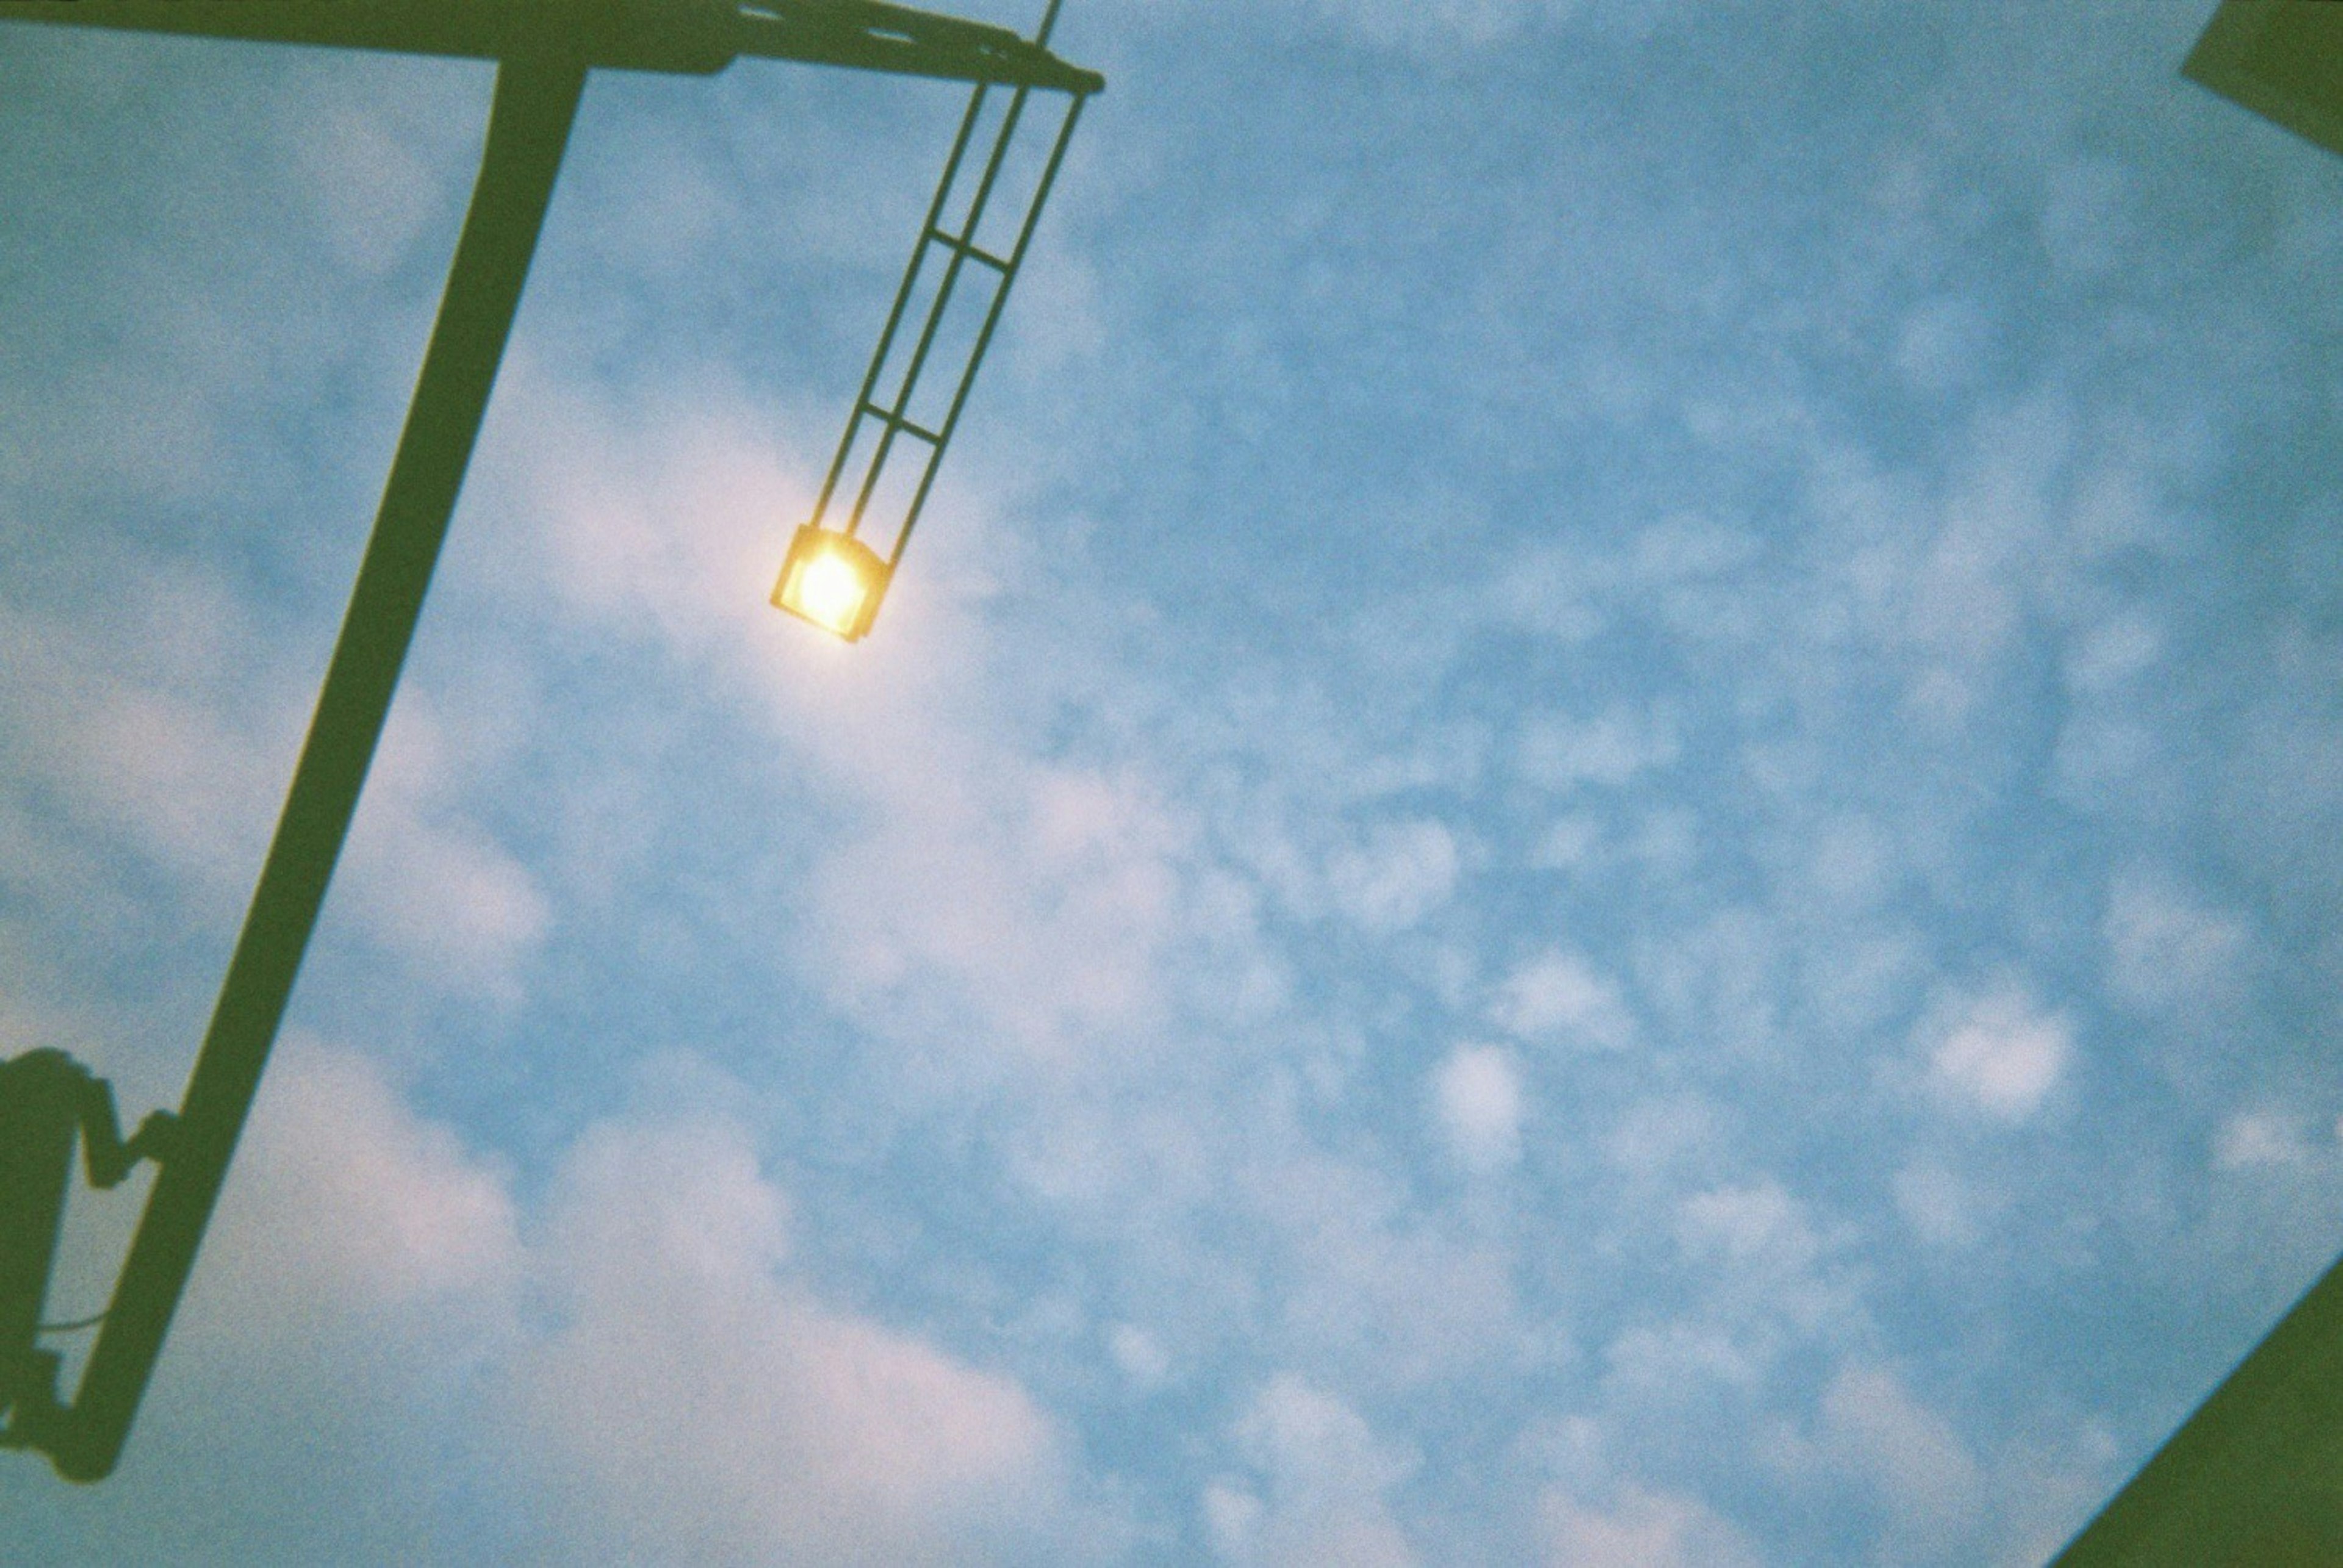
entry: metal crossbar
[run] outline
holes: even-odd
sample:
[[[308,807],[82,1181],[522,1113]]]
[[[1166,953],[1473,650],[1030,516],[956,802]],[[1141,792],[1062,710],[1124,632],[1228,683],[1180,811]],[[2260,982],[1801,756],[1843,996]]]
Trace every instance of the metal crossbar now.
[[[1006,260],[982,249],[966,239],[930,228],[929,232],[930,240],[955,250],[966,257],[990,266],[1004,273],[1009,270],[1011,264]]]

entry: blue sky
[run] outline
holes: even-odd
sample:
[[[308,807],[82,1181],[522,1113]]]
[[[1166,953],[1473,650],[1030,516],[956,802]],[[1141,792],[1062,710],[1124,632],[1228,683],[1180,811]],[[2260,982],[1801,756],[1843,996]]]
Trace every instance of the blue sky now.
[[[121,1473],[81,1490],[20,1459],[0,1472],[14,1543],[35,1560],[1676,1565],[2039,1563],[2116,1488],[2342,1243],[2343,747],[2343,165],[2177,77],[2210,6],[1076,1],[1057,44],[1106,73],[917,542],[870,640],[845,649],[764,606],[781,548],[808,510],[960,106],[952,88],[745,61],[714,80],[597,76],[389,732],[218,1221]],[[131,1112],[176,1099],[289,772],[427,335],[485,124],[485,67],[9,27],[0,47],[0,1050],[65,1044],[111,1075]],[[100,1298],[136,1195],[77,1204],[58,1311]]]

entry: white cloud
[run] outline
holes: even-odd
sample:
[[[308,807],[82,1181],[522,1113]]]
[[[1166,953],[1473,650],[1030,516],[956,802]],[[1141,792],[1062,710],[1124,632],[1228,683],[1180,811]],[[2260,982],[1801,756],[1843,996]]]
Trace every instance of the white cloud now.
[[[2038,1111],[2065,1072],[2072,1052],[2071,1029],[2062,1016],[2042,1012],[2024,995],[2005,988],[1960,1005],[1936,1025],[1937,1039],[1929,1054],[1929,1082],[1941,1095],[1992,1119],[2012,1124],[2024,1122]]]
[[[788,407],[752,395],[722,366],[697,366],[672,383],[622,394],[575,377],[517,343],[499,375],[498,413],[484,430],[474,487],[478,509],[511,512],[521,559],[558,604],[608,630],[651,635],[692,661],[713,659],[719,668],[751,668],[774,642],[765,598],[789,532],[772,513],[810,507],[814,456],[780,447],[771,432],[804,427]],[[807,696],[819,698],[818,678],[809,677]]]
[[[1876,822],[1865,817],[1849,814],[1836,817],[1813,830],[1807,885],[1837,908],[1855,914],[1873,909],[1892,891],[1906,868],[1896,846]]]
[[[1749,528],[1695,513],[1679,513],[1668,517],[1637,532],[1621,567],[1621,582],[1631,592],[1684,588],[1728,575],[1750,564],[1764,552],[1765,541]],[[1677,749],[1676,723],[1673,711],[1664,706],[1646,714],[1644,735],[1665,749],[1670,761]],[[1713,613],[1714,601],[1695,601]]]
[[[1366,1163],[1282,1150],[1245,1172],[1246,1201],[1274,1231],[1274,1256],[1255,1268],[1276,1295],[1283,1331],[1320,1365],[1339,1367],[1355,1386],[1413,1389],[1454,1382],[1480,1367],[1513,1365],[1523,1351],[1509,1252],[1404,1206],[1392,1171]],[[1301,1135],[1284,1122],[1285,1137]]]
[[[725,176],[732,172],[707,156],[707,148],[668,126],[669,135],[632,138],[605,153],[606,161],[598,169],[595,241],[622,260],[629,274],[662,294],[689,298],[694,281],[731,260],[717,243],[727,230],[753,220],[739,186]]]
[[[460,789],[480,759],[466,753],[488,749],[513,732],[490,723],[452,728],[427,694],[410,685],[392,710],[346,847],[338,889],[374,939],[407,960],[415,973],[442,984],[507,997],[517,994],[516,969],[542,939],[551,920],[551,906],[532,873],[457,805]]]
[[[1259,1496],[1236,1480],[1223,1479],[1208,1483],[1202,1496],[1201,1508],[1207,1537],[1217,1557],[1223,1563],[1240,1565],[1257,1557],[1256,1543],[1262,1533],[1267,1508]]]
[[[2249,951],[2246,924],[2239,917],[2209,910],[2154,874],[2135,870],[2118,876],[2112,884],[2101,930],[2107,949],[2109,986],[2117,996],[2142,1010],[2197,1012],[2234,997]]]
[[[1569,870],[1587,863],[1602,836],[1602,825],[1585,814],[1569,814],[1556,819],[1544,829],[1530,850],[1527,863],[1534,869]]]
[[[917,1338],[823,1308],[778,1271],[786,1250],[785,1207],[737,1126],[708,1120],[608,1125],[588,1133],[569,1157],[538,1254],[559,1323],[508,1371],[509,1420],[563,1504],[555,1517],[561,1554],[733,1562],[900,1563],[985,1560],[1034,1525],[1054,1486],[1056,1437],[1048,1420],[1012,1380],[966,1366]]]
[[[234,1168],[233,1198],[205,1255],[207,1267],[235,1277],[245,1311],[230,1333],[298,1304],[304,1314],[362,1314],[419,1303],[494,1300],[517,1286],[523,1264],[515,1209],[503,1174],[474,1158],[447,1128],[416,1118],[371,1060],[354,1052],[294,1034],[277,1049]]]
[[[1973,297],[1947,297],[1924,302],[1904,317],[1893,361],[1906,381],[1921,390],[1940,394],[1965,387],[1978,378],[1994,336],[1994,325],[1987,312]]]
[[[523,1559],[893,1564],[1026,1559],[1069,1524],[1057,1431],[1013,1379],[970,1366],[920,1337],[821,1304],[788,1269],[787,1201],[761,1173],[742,1130],[722,1118],[618,1121],[592,1129],[568,1152],[543,1213],[523,1217],[504,1172],[473,1156],[447,1128],[416,1116],[365,1057],[292,1037],[271,1071],[135,1449],[131,1501],[201,1494],[195,1541],[277,1540],[275,1555],[318,1561],[384,1530],[425,1528],[413,1516],[432,1490],[397,1465],[478,1465],[468,1483],[509,1497],[538,1523],[532,1542],[483,1547]],[[356,1455],[285,1496],[279,1472],[250,1463],[252,1448]],[[386,1513],[367,1489],[391,1484],[401,1501]]]
[[[1027,542],[992,519],[985,497],[960,494],[952,529],[922,539],[924,568],[894,586],[879,633],[849,651],[770,609],[763,597],[786,538],[772,513],[810,504],[810,474],[768,433],[809,423],[744,392],[724,376],[658,388],[632,410],[608,406],[524,360],[516,368],[528,427],[517,428],[503,485],[534,524],[533,562],[564,610],[601,627],[646,636],[769,738],[774,795],[790,801],[810,783],[829,817],[794,898],[788,947],[835,1008],[882,1037],[919,1044],[949,1031],[956,1049],[934,1059],[981,1071],[1003,1053],[1061,1062],[1145,1031],[1164,1007],[1166,948],[1180,938],[1247,946],[1222,889],[1203,890],[1192,908],[1192,831],[1144,771],[1048,759],[1029,728],[1087,660],[1059,640],[1039,652],[1018,646],[984,608]],[[1390,861],[1363,861],[1357,890],[1370,918],[1407,920],[1436,892],[1416,859],[1452,847],[1401,833]],[[1051,620],[1042,638],[1075,638],[1080,628]]]
[[[1556,1043],[1577,1049],[1616,1050],[1632,1043],[1634,1026],[1616,987],[1577,954],[1552,950],[1524,960],[1502,983],[1489,1010],[1491,1020],[1517,1038],[1534,1043]]]
[[[1550,713],[1533,717],[1522,727],[1516,756],[1516,769],[1525,780],[1544,789],[1560,793],[1588,785],[1616,789],[1644,772],[1674,763],[1682,748],[1672,715],[1616,709],[1590,719],[1575,720]]]
[[[1156,1337],[1139,1325],[1126,1322],[1115,1324],[1108,1333],[1108,1348],[1115,1362],[1134,1387],[1146,1392],[1165,1384],[1172,1372],[1172,1360]]]
[[[1823,1392],[1820,1408],[1821,1436],[1826,1451],[1840,1466],[1868,1480],[1890,1514],[1893,1540],[1909,1558],[1944,1557],[1977,1522],[1987,1497],[1977,1463],[1947,1421],[1919,1402],[1894,1372],[1878,1367],[1844,1367]]]
[[[1328,861],[1327,880],[1339,907],[1356,924],[1372,932],[1388,934],[1413,925],[1447,900],[1456,882],[1460,859],[1455,837],[1445,825],[1434,819],[1377,824],[1363,842],[1338,851]]]
[[[1608,1398],[1645,1418],[1657,1410],[1714,1410],[1720,1392],[1748,1392],[1759,1387],[1766,1369],[1758,1355],[1726,1331],[1714,1325],[1677,1322],[1638,1326],[1623,1331],[1604,1350],[1604,1392]]]
[[[251,837],[221,831],[222,824],[256,817],[256,804],[284,782],[271,778],[267,753],[234,731],[212,708],[161,692],[119,687],[104,694],[96,707],[52,732],[55,742],[75,761],[87,800],[96,802],[133,841],[143,841],[164,863],[204,884],[225,888],[256,876],[259,866]]]
[[[1138,780],[1043,766],[972,746],[936,748],[926,766],[887,784],[865,828],[825,858],[814,879],[811,931],[820,948],[826,990],[850,1012],[890,1033],[919,1037],[971,1008],[990,1025],[990,1041],[1062,1060],[1083,1040],[1129,1036],[1155,1018],[1164,1002],[1164,949],[1187,930],[1181,829]]]
[[[1695,1191],[1676,1203],[1673,1228],[1683,1258],[1701,1270],[1706,1320],[1727,1326],[1750,1352],[1771,1358],[1797,1340],[1839,1341],[1865,1328],[1858,1272],[1846,1257],[1857,1238],[1846,1227],[1828,1225],[1778,1182],[1769,1178]]]
[[[71,802],[79,824],[106,839],[129,846],[180,880],[196,905],[232,908],[251,887],[296,752],[307,701],[255,668],[249,649],[263,634],[222,583],[199,570],[166,572],[159,562],[140,561],[121,593],[90,624],[14,604],[0,604],[0,649],[5,649],[9,678],[0,684],[0,733],[11,739],[0,776],[30,800],[54,790]],[[146,629],[155,624],[172,628],[166,648]]]
[[[1636,1177],[1658,1176],[1681,1164],[1696,1163],[1717,1155],[1723,1135],[1715,1110],[1695,1099],[1651,1100],[1629,1108],[1602,1144],[1604,1157],[1616,1168]]]
[[[2091,696],[2112,692],[2154,668],[2166,652],[2164,636],[2152,619],[2136,609],[2109,616],[2092,625],[2075,639],[2065,662],[2066,684],[2080,695]]]
[[[1697,1499],[1679,1493],[1627,1486],[1607,1505],[1596,1505],[1559,1488],[1549,1489],[1539,1500],[1545,1561],[1556,1568],[1754,1568],[1760,1559],[1739,1530]]]
[[[1493,620],[1572,645],[1585,644],[1602,632],[1609,618],[1599,606],[1601,585],[1581,550],[1532,548],[1506,561],[1483,595]]]
[[[297,77],[290,92],[272,106],[296,178],[288,182],[317,222],[327,251],[338,264],[369,278],[382,277],[410,254],[431,219],[451,216],[469,172],[463,155],[483,132],[487,106],[478,76],[447,63],[392,57],[370,62],[371,70]]]
[[[1715,1255],[1737,1265],[1765,1259],[1786,1270],[1804,1269],[1821,1254],[1822,1245],[1798,1201],[1777,1184],[1769,1181],[1750,1186],[1723,1187],[1694,1194],[1683,1201],[1679,1212],[1679,1234],[1695,1255]]]
[[[1433,1096],[1436,1113],[1456,1159],[1470,1170],[1487,1171],[1511,1166],[1519,1161],[1523,1105],[1520,1068],[1511,1053],[1500,1047],[1463,1045],[1453,1050],[1434,1073]]]
[[[2031,563],[2046,548],[2053,496],[2074,446],[2076,417],[2069,398],[2056,393],[2038,392],[1970,417],[1960,460],[1938,494],[1905,500],[1898,509],[1924,508],[1934,525],[1906,537],[1868,538],[1839,568],[1866,629],[1881,647],[1904,654],[1905,709],[1928,737],[1946,740],[1960,735],[1989,710],[1984,704],[2018,645],[2029,603],[2050,591]]]
[[[1365,1421],[1349,1404],[1293,1374],[1282,1372],[1262,1389],[1237,1422],[1233,1435],[1249,1460],[1270,1477],[1281,1494],[1294,1496],[1360,1497],[1378,1493],[1405,1479],[1417,1466],[1417,1458],[1378,1439]]]
[[[1974,1245],[1983,1234],[1983,1221],[1996,1205],[1991,1196],[1979,1191],[1976,1185],[1938,1163],[1921,1161],[1896,1171],[1891,1186],[1897,1211],[1916,1237],[1928,1245],[1954,1249]]]
[[[1621,5],[1589,4],[1586,0],[1312,0],[1316,9],[1378,45],[1440,55],[1497,45],[1532,30],[1565,25],[1633,39],[1644,35],[1685,9],[1681,0],[1637,0]]]
[[[1419,1560],[1385,1502],[1385,1494],[1414,1472],[1418,1457],[1381,1439],[1350,1404],[1291,1373],[1280,1373],[1254,1397],[1233,1426],[1235,1445],[1258,1475],[1257,1487],[1228,1477],[1211,1484],[1202,1499],[1207,1525],[1221,1561],[1245,1568],[1401,1568]]]
[[[2215,1161],[2219,1169],[2232,1171],[2268,1167],[2301,1167],[2309,1165],[2316,1157],[2300,1117],[2279,1111],[2261,1110],[2237,1112],[2223,1122],[2216,1140]]]

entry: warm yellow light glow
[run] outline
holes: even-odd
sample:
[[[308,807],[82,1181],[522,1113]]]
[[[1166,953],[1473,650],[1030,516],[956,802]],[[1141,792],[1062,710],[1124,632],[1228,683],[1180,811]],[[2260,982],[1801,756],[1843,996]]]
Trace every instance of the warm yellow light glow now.
[[[887,575],[885,564],[860,541],[847,535],[809,525],[800,528],[793,540],[771,602],[846,640],[856,640],[868,629]]]
[[[802,568],[797,586],[795,608],[808,618],[841,636],[852,626],[869,588],[856,569],[834,551],[824,550]]]

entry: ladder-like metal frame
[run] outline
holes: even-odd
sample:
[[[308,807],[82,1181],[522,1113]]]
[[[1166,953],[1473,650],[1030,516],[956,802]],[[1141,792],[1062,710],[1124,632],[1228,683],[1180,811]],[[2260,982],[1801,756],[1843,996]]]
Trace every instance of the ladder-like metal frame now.
[[[980,82],[975,86],[904,276],[816,504],[812,524],[823,527],[865,427],[875,422],[880,432],[840,532],[854,538],[871,521],[870,505],[900,436],[924,445],[926,457],[910,501],[880,558],[891,577],[920,515],[1010,293],[1086,101],[1081,92],[1069,93],[1065,114],[1008,256],[985,251],[976,242],[1034,87],[1016,85],[959,232],[942,227],[944,214],[993,85]],[[995,274],[994,294],[956,380],[945,417],[937,428],[923,427],[910,417],[912,399],[964,270],[970,262]],[[934,297],[890,403],[873,397],[930,257],[940,251],[945,256]],[[1034,44],[1045,47],[1061,3],[1051,0]]]

